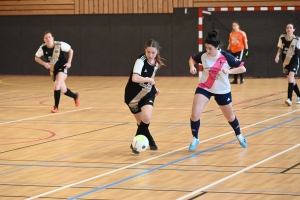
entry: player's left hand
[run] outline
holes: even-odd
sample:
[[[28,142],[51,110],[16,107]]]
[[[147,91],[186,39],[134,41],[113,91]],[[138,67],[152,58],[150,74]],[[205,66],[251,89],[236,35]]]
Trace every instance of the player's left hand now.
[[[156,97],[160,92],[160,91],[156,86]]]
[[[67,63],[64,65],[67,69],[71,67],[71,63]]]
[[[243,50],[245,51],[245,54],[244,54],[247,59],[249,57],[249,53],[248,49]]]

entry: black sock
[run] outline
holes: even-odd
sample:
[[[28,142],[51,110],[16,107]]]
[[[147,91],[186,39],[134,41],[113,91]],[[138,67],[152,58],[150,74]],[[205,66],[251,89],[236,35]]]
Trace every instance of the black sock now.
[[[236,135],[237,135],[241,134],[240,130],[240,126],[238,121],[236,117],[235,118],[232,122],[229,122],[229,123],[233,129]]]
[[[141,120],[139,127],[138,125],[137,134],[140,135],[145,135],[146,137],[148,130],[147,132],[149,125],[150,124],[146,124],[142,121]]]
[[[54,90],[54,94],[55,106],[58,108],[59,103],[60,99],[60,94],[61,94],[60,90]]]
[[[144,135],[149,140],[149,144],[153,143],[154,141],[154,140],[150,133],[149,128],[150,122],[149,124],[145,124],[142,120],[140,124],[138,127],[136,135]]]
[[[238,75],[236,74],[234,74],[234,81],[237,81],[238,77]]]
[[[193,137],[194,136],[197,140],[198,138],[198,133],[200,126],[200,118],[199,120],[194,122],[195,121],[190,120],[190,125]]]
[[[295,84],[293,89],[297,96],[300,97],[300,93],[297,83]]]
[[[243,73],[239,74],[240,75],[240,79],[241,81],[245,78],[243,78]]]
[[[291,101],[292,99],[292,95],[294,87],[294,83],[288,83],[288,97]]]
[[[72,97],[75,101],[76,97],[76,94],[75,94],[70,90],[67,88],[67,90],[64,94],[67,96]]]

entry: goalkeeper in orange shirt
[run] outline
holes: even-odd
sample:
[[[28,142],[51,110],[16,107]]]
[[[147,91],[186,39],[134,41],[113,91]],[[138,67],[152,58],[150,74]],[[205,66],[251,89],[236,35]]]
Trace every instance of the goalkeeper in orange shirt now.
[[[248,42],[246,33],[244,31],[240,30],[240,26],[239,26],[238,22],[233,22],[232,25],[232,31],[229,36],[229,44],[227,48],[228,53],[229,52],[235,57],[239,60],[242,61],[243,56],[245,56],[247,59],[249,55],[248,48]],[[234,80],[230,83],[233,84],[237,84],[238,82],[238,75],[240,76],[240,84],[244,84],[244,80],[243,73],[240,74],[234,74]]]

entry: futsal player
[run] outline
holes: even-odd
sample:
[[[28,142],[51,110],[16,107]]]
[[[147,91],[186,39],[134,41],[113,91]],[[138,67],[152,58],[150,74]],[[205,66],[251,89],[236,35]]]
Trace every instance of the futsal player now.
[[[211,97],[213,97],[230,125],[233,129],[240,144],[243,148],[247,147],[247,143],[245,138],[240,131],[240,125],[238,120],[233,111],[232,104],[232,97],[230,88],[230,84],[228,76],[230,74],[237,74],[245,72],[246,70],[242,61],[238,60],[227,52],[219,49],[220,39],[216,31],[214,30],[209,32],[207,37],[205,39],[205,51],[196,54],[190,57],[189,61],[190,73],[195,75],[197,71],[194,64],[203,64],[203,69],[202,76],[195,92],[192,108],[192,112],[190,120],[190,125],[193,138],[189,148],[190,151],[195,150],[200,141],[198,135],[200,124],[200,117],[204,109]]]
[[[244,31],[240,30],[240,27],[238,22],[233,22],[232,25],[232,31],[229,36],[229,44],[227,48],[228,52],[229,52],[235,57],[239,60],[242,61],[244,55],[247,59],[249,55],[248,48],[248,41],[246,33]],[[233,84],[237,84],[238,82],[238,75],[240,76],[240,84],[243,84],[244,82],[244,78],[243,73],[238,74],[234,74],[234,80],[230,83]]]
[[[49,69],[51,77],[54,82],[54,105],[51,111],[53,113],[58,112],[59,103],[60,101],[60,97],[61,93],[62,93],[69,97],[73,98],[75,102],[75,106],[78,107],[79,105],[79,97],[78,93],[74,93],[69,89],[67,87],[65,81],[67,77],[67,70],[71,67],[71,63],[73,56],[73,51],[70,45],[64,42],[53,41],[55,40],[51,32],[46,31],[43,38],[44,42],[37,51],[35,55],[35,61],[41,65],[42,65],[47,69]],[[41,59],[42,55],[46,57],[47,61],[45,62]],[[63,52],[68,52],[68,59],[66,59]]]
[[[275,58],[275,62],[278,63],[280,54],[282,53],[283,71],[283,72],[286,76],[288,81],[287,98],[285,101],[285,105],[291,106],[292,104],[292,95],[293,91],[295,92],[297,96],[296,103],[300,105],[300,94],[298,86],[295,79],[295,74],[296,76],[299,66],[299,52],[300,46],[299,37],[295,36],[294,33],[295,29],[293,25],[294,24],[287,24],[286,27],[286,34],[284,34],[280,35],[277,46],[278,50]]]
[[[156,87],[154,78],[156,73],[157,69],[165,65],[160,55],[160,46],[158,42],[152,39],[145,43],[144,48],[144,54],[140,55],[136,60],[131,71],[125,90],[125,96],[124,94],[125,101],[134,117],[137,123],[138,129],[137,127],[136,135],[142,135],[146,136],[149,142],[150,150],[157,150],[158,148],[151,134],[150,135],[149,127],[153,109],[155,98],[160,92],[158,88]],[[139,152],[131,146],[130,147],[134,154],[139,154]]]

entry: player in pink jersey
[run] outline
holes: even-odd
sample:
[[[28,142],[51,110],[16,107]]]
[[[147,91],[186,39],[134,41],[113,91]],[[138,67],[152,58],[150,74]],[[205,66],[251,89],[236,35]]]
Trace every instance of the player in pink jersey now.
[[[247,143],[241,132],[239,123],[233,111],[232,104],[232,98],[229,79],[229,74],[235,74],[244,73],[246,69],[243,62],[237,59],[225,51],[219,49],[220,39],[216,31],[214,30],[209,33],[205,40],[205,51],[196,54],[190,57],[189,61],[190,73],[195,75],[197,71],[194,64],[203,64],[203,74],[199,84],[195,92],[190,123],[193,138],[189,148],[190,151],[195,150],[200,141],[198,137],[198,133],[200,126],[200,116],[211,97],[214,96],[215,100],[219,106],[223,114],[233,129],[239,142],[242,147],[247,147]]]

